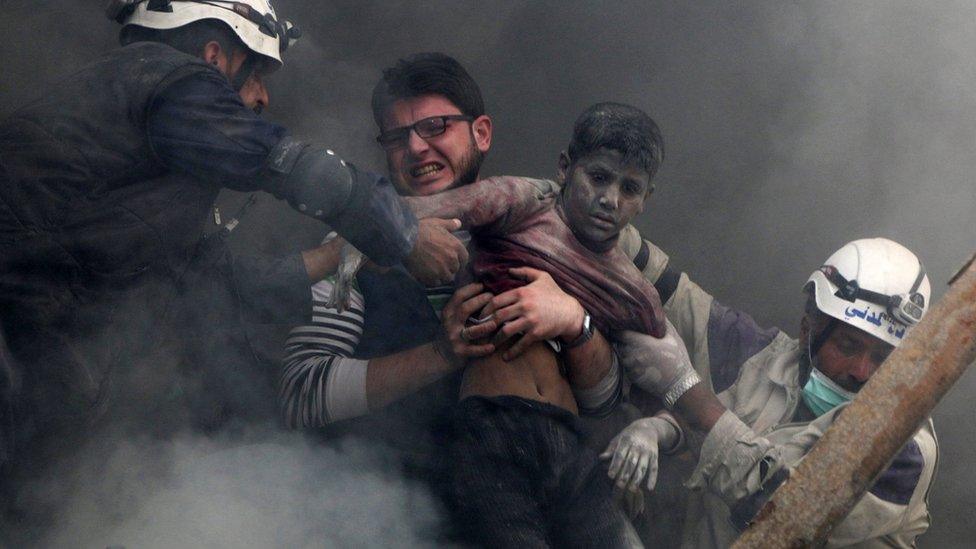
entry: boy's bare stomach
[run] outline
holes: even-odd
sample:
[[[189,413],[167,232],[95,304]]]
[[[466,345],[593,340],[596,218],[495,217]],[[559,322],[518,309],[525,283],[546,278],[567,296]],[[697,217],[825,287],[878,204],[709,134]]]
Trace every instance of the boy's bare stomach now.
[[[470,360],[464,372],[460,392],[461,399],[471,396],[483,396],[490,397],[510,395],[551,404],[567,410],[574,414],[578,414],[578,408],[567,379],[562,375],[556,355],[548,345],[543,342],[538,342],[529,347],[525,353],[511,361],[507,362],[502,359],[503,348],[488,357]]]

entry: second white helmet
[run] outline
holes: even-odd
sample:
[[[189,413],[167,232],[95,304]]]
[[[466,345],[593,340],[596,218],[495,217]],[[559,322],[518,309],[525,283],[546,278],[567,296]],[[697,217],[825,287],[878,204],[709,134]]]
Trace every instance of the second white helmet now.
[[[845,245],[827,259],[823,266],[810,276],[805,287],[813,290],[817,308],[825,314],[858,328],[897,347],[911,328],[921,320],[931,301],[931,286],[923,266],[914,253],[896,242],[883,238],[873,238],[853,241]]]

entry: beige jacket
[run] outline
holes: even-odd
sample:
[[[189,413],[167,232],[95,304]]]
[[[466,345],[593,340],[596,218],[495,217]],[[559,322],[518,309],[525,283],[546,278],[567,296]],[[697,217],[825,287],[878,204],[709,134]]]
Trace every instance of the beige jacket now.
[[[762,330],[747,316],[723,307],[683,274],[665,305],[666,315],[675,325],[687,345],[696,369],[729,410],[705,439],[697,466],[686,486],[691,489],[682,536],[683,547],[728,547],[739,533],[729,519],[733,508],[751,518],[750,509],[765,500],[758,495],[766,485],[796,465],[819,439],[843,406],[810,422],[794,422],[800,401],[798,342],[779,330]],[[830,536],[827,547],[911,547],[929,525],[927,496],[936,468],[938,448],[932,422],[928,419],[881,477]],[[655,281],[664,273],[669,258],[663,252],[647,242],[651,254],[644,274]],[[620,245],[633,256],[641,244],[636,232],[624,231]],[[765,488],[771,493],[775,487],[771,484]],[[760,347],[752,353],[749,346]]]

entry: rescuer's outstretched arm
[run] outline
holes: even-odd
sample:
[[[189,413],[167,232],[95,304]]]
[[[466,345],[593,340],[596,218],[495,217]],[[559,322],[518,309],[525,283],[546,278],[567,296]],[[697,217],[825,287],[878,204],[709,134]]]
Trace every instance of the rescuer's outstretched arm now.
[[[388,180],[382,176],[359,170],[325,147],[304,142],[291,137],[284,128],[263,120],[245,106],[223,76],[215,71],[204,71],[183,76],[163,85],[147,109],[146,128],[153,154],[163,166],[178,173],[186,173],[201,181],[241,191],[265,190],[286,201],[298,211],[330,225],[378,264],[391,265],[404,260],[418,249],[435,248],[426,240],[417,245],[418,230],[416,218],[397,195]],[[456,243],[445,253],[457,255],[461,243]]]
[[[388,179],[373,173],[359,170],[324,147],[305,143],[285,137],[272,151],[268,159],[267,178],[263,188],[278,197],[286,200],[298,211],[329,224],[343,237],[380,265],[391,265],[405,259],[411,252],[417,239],[417,220],[397,195]]]

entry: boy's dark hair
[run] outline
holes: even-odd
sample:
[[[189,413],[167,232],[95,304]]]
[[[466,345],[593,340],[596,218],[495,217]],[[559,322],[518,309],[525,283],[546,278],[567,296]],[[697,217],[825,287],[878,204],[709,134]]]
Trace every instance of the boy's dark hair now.
[[[248,49],[227,24],[215,19],[203,19],[183,26],[171,29],[155,29],[134,25],[126,25],[120,32],[120,43],[125,46],[135,42],[144,42],[148,41],[164,43],[184,53],[195,56],[200,56],[206,44],[215,40],[229,57],[233,51]]]
[[[614,102],[606,102],[593,105],[585,110],[575,122],[571,141],[567,151],[570,161],[575,161],[602,148],[615,150],[622,154],[625,162],[632,162],[644,169],[652,179],[663,161],[664,145],[660,129],[648,115],[636,107]]]
[[[400,60],[393,66],[383,71],[383,75],[374,88],[371,101],[374,119],[378,127],[382,128],[382,120],[386,111],[395,101],[430,94],[441,95],[458,107],[463,114],[477,118],[485,113],[484,104],[479,86],[457,60],[447,55],[437,52],[425,52],[414,54]]]

